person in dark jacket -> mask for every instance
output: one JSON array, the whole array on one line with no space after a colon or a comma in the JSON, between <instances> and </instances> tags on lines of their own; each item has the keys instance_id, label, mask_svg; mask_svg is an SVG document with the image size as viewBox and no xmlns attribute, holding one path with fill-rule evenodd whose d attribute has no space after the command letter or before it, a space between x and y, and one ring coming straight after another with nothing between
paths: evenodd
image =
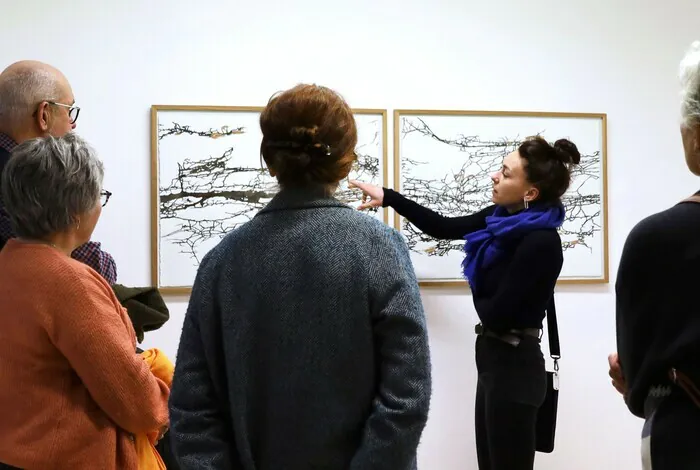
<instances>
[{"instance_id":1,"label":"person in dark jacket","mask_svg":"<svg viewBox=\"0 0 700 470\"><path fill-rule=\"evenodd\" d=\"M536 425L538 410L545 398L547 383L544 359L540 346L542 323L563 263L562 243L557 230L564 220L565 211L560 199L569 186L571 165L579 163L580 155L576 145L563 138L552 144L540 137L525 139L518 149L504 157L502 169L492 176L493 184L492 205L474 214L462 217L445 217L404 197L396 191L356 181L350 183L361 189L369 199L359 209L384 206L393 208L427 235L441 239L466 240L463 270L472 292L474 304L482 324L477 326L476 357L478 376L475 417L478 465L481 470L532 470L536 448Z\"/></svg>"},{"instance_id":2,"label":"person in dark jacket","mask_svg":"<svg viewBox=\"0 0 700 470\"><path fill-rule=\"evenodd\" d=\"M642 433L642 459L645 470L695 470L700 468L700 333L700 316L696 294L700 281L700 190L695 195L641 221L632 229L624 245L616 282L617 352L609 357L610 372L615 388L621 393L630 412L645 421ZM682 88L681 133L687 168L696 176L700 176L700 41L695 41L680 64L680 75Z\"/></svg>"},{"instance_id":3,"label":"person in dark jacket","mask_svg":"<svg viewBox=\"0 0 700 470\"><path fill-rule=\"evenodd\" d=\"M173 450L182 468L217 468L255 470L305 469L344 470L416 470L417 446L427 420L431 390L430 358L424 313L418 286L406 243L397 231L339 201L332 196L356 160L357 129L352 111L338 94L322 86L300 85L272 98L260 116L262 135L261 152L271 174L277 178L282 190L251 220L231 232L203 258L194 283L180 341L170 401L170 428Z\"/></svg>"}]
</instances>

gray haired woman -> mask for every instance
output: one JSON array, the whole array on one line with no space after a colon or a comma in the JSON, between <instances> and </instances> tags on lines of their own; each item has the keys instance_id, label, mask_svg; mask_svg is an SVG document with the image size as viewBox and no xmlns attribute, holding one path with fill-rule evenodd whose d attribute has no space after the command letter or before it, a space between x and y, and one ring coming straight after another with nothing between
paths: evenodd
<instances>
[{"instance_id":1,"label":"gray haired woman","mask_svg":"<svg viewBox=\"0 0 700 470\"><path fill-rule=\"evenodd\" d=\"M103 168L93 149L74 133L60 138L49 137L26 141L15 148L2 176L2 195L17 237L9 240L0 253L0 422L0 468L42 468L65 469L89 468L110 469L138 469L135 436L161 430L167 423L168 386L152 374L146 362L136 354L135 332L127 314L105 279L89 266L70 257L74 249L89 240L101 213L106 193L102 190Z\"/></svg>"},{"instance_id":2,"label":"gray haired woman","mask_svg":"<svg viewBox=\"0 0 700 470\"><path fill-rule=\"evenodd\" d=\"M635 415L645 420L642 436L643 463L646 470L695 470L700 468L700 332L697 289L700 283L700 190L692 196L663 211L648 217L637 224L627 238L620 263L616 285L618 353L610 356L610 375L617 390L622 393L629 410ZM696 41L681 62L680 75L682 88L681 131L686 164L691 173L700 176L700 41Z\"/></svg>"}]
</instances>

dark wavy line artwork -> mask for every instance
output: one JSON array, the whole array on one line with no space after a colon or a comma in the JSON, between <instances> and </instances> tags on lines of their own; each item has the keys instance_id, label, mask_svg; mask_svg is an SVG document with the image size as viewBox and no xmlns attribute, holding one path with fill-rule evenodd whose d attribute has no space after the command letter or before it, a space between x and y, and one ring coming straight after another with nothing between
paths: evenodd
<instances>
[{"instance_id":1,"label":"dark wavy line artwork","mask_svg":"<svg viewBox=\"0 0 700 470\"><path fill-rule=\"evenodd\" d=\"M566 209L566 219L560 230L565 260L560 279L572 282L605 282L607 275L604 188L604 119L591 117L449 114L427 113L423 114L408 114L399 116L399 167L401 193L447 217L470 215L491 204L492 174L500 169L504 157L516 149L526 136L540 135L550 141L565 137L577 144L582 155L580 164L573 167L571 187L562 199ZM399 228L406 237L419 279L425 282L463 282L459 268L464 255L464 241L438 240L424 234L402 217Z\"/></svg>"}]
</instances>

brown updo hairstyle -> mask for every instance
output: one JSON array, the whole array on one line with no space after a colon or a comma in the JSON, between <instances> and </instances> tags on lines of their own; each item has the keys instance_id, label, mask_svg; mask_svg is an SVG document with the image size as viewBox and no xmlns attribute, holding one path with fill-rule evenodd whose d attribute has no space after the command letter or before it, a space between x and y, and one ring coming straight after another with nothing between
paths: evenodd
<instances>
[{"instance_id":1,"label":"brown updo hairstyle","mask_svg":"<svg viewBox=\"0 0 700 470\"><path fill-rule=\"evenodd\" d=\"M328 189L336 187L339 182L348 175L357 157L355 151L358 137L356 123L350 107L338 93L326 87L308 84L300 84L271 98L260 117L260 125L263 136L261 144L261 153L267 165L275 175L281 187L324 187Z\"/></svg>"},{"instance_id":2,"label":"brown updo hairstyle","mask_svg":"<svg viewBox=\"0 0 700 470\"><path fill-rule=\"evenodd\" d=\"M567 139L559 139L552 145L539 135L527 138L519 147L518 152L521 158L525 160L524 170L527 180L540 190L537 201L548 203L558 202L569 187L571 180L571 167L580 162L581 156L575 144Z\"/></svg>"}]
</instances>

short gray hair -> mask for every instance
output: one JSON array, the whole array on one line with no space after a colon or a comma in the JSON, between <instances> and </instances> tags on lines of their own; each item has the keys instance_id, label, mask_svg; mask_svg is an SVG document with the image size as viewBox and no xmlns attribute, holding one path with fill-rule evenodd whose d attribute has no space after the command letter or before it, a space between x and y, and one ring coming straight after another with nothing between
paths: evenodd
<instances>
[{"instance_id":1,"label":"short gray hair","mask_svg":"<svg viewBox=\"0 0 700 470\"><path fill-rule=\"evenodd\" d=\"M59 79L56 74L44 68L23 68L0 80L0 122L7 124L18 122L27 117L32 108L42 101L56 101L60 100L61 87Z\"/></svg>"},{"instance_id":2,"label":"short gray hair","mask_svg":"<svg viewBox=\"0 0 700 470\"><path fill-rule=\"evenodd\" d=\"M14 149L2 175L2 197L16 235L24 238L41 239L55 233L64 231L76 222L76 217L94 208L99 203L104 172L103 165L93 148L73 131L62 137L42 137L25 141Z\"/></svg>"},{"instance_id":3,"label":"short gray hair","mask_svg":"<svg viewBox=\"0 0 700 470\"><path fill-rule=\"evenodd\" d=\"M682 88L681 95L681 116L683 120L683 124L687 126L696 125L700 125L700 41L694 41L686 54L680 64L679 76Z\"/></svg>"}]
</instances>

